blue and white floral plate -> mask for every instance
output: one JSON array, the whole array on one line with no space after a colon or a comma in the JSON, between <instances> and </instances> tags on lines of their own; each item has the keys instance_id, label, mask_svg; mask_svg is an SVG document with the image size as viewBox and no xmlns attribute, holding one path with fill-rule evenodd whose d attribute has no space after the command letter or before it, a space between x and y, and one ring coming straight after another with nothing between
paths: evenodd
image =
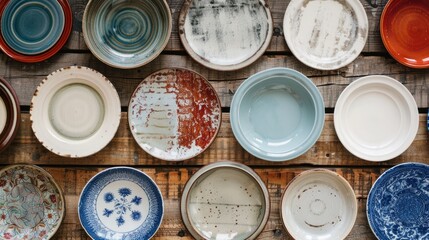
<instances>
[{"instance_id":1,"label":"blue and white floral plate","mask_svg":"<svg viewBox=\"0 0 429 240\"><path fill-rule=\"evenodd\" d=\"M376 181L370 191L367 203L367 215L370 227L379 240L402 239L429 239L429 165L418 163L406 163L395 166L383 173Z\"/></svg>"},{"instance_id":2,"label":"blue and white floral plate","mask_svg":"<svg viewBox=\"0 0 429 240\"><path fill-rule=\"evenodd\" d=\"M87 183L82 192L79 201L78 211L80 222L87 233L91 238L96 240L107 239L150 239L157 231L161 224L164 211L164 205L161 193L155 182L143 172L133 168L125 167L115 167L104 170L95 176Z\"/></svg>"}]
</instances>

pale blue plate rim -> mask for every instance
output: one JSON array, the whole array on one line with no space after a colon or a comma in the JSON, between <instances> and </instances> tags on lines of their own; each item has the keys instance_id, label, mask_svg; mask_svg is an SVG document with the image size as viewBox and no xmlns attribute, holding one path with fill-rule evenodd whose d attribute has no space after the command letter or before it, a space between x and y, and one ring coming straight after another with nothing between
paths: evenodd
<instances>
[{"instance_id":1,"label":"pale blue plate rim","mask_svg":"<svg viewBox=\"0 0 429 240\"><path fill-rule=\"evenodd\" d=\"M94 182L99 181L106 185L117 180L109 177L112 174L119 171L126 172L133 177L135 181L138 177L136 184L144 189L143 185L151 187L154 194L154 199L148 194L149 201L155 200L155 210L159 210L158 214L152 217L156 223L152 229L142 229L143 225L141 226L126 237L126 239L149 239L153 237L161 225L164 215L164 202L161 191L155 181L150 178L146 173L135 168L122 166L112 167L99 172L87 182L80 195L78 203L78 214L79 220L86 233L94 240L105 240L109 239L97 234L98 231L103 231L104 234L111 234L115 232L105 228L99 223L91 223L96 226L97 230L90 226L90 221L95 221L97 220L87 219L84 214L85 208L84 202L90 201L86 198L94 199L91 198L97 199L92 195L88 195L95 191L98 193L102 191L102 189L92 189ZM123 175L119 180L128 180L127 175ZM95 208L95 204L94 206L87 206L92 209ZM149 208L149 215L153 211ZM95 214L93 219L97 218Z\"/></svg>"},{"instance_id":2,"label":"pale blue plate rim","mask_svg":"<svg viewBox=\"0 0 429 240\"><path fill-rule=\"evenodd\" d=\"M422 169L428 171L429 169L429 165L423 163L415 162L409 162L405 163L402 163L390 168L381 174L374 183L371 188L368 194L368 196L366 204L366 212L368 223L374 235L380 240L390 240L389 237L384 234L381 233L375 224L371 213L372 209L371 204L372 199L374 196L376 189L380 183L385 178L389 177L392 174L399 170L406 169Z\"/></svg>"},{"instance_id":3,"label":"pale blue plate rim","mask_svg":"<svg viewBox=\"0 0 429 240\"><path fill-rule=\"evenodd\" d=\"M237 140L243 148L254 156L268 161L279 162L293 159L307 152L316 142L320 136L324 127L325 115L325 108L323 98L316 85L308 78L300 72L289 68L278 67L265 70L252 75L241 84L235 93L231 102L230 115L231 128ZM268 153L254 147L246 139L239 125L239 106L243 97L250 88L251 87L273 76L284 76L291 80L295 81L304 87L309 92L315 106L315 123L310 135L307 137L305 142L297 148L289 150L282 154L277 154L273 156Z\"/></svg>"},{"instance_id":4,"label":"pale blue plate rim","mask_svg":"<svg viewBox=\"0 0 429 240\"><path fill-rule=\"evenodd\" d=\"M9 38L14 34L7 32L6 36L3 29L10 30L10 27L4 27L9 24L4 22L6 17L11 18L14 13L7 12L12 6L15 11L17 7L16 4L22 4L19 2L25 2L25 0L10 0L5 7L2 15L0 18L1 31L0 31L3 38L6 43L10 48L19 53L29 55L37 55L47 51L53 47L58 42L62 35L65 28L65 17L64 10L60 3L56 0L34 0L31 2L44 2L49 5L51 5L53 8L49 10L58 10L59 19L57 19L59 22L58 26L60 27L59 31L52 33L56 35L54 38L49 38L49 44L40 46L35 49L37 50L32 50L28 48L23 47L22 44L17 44L13 43L13 38ZM10 5L14 3L15 5Z\"/></svg>"}]
</instances>

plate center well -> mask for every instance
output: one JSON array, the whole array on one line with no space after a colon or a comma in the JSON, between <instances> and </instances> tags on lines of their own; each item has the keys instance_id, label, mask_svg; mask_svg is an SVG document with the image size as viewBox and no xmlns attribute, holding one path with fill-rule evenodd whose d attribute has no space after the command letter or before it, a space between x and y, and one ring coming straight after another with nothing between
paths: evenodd
<instances>
[{"instance_id":1,"label":"plate center well","mask_svg":"<svg viewBox=\"0 0 429 240\"><path fill-rule=\"evenodd\" d=\"M53 23L53 19L50 10L42 4L33 3L28 5L26 4L18 9L16 14L16 18L14 18L12 23L14 28L12 29L16 31L16 37L25 42L38 42L46 38L52 29L50 29Z\"/></svg>"},{"instance_id":2,"label":"plate center well","mask_svg":"<svg viewBox=\"0 0 429 240\"><path fill-rule=\"evenodd\" d=\"M0 98L0 134L1 134L5 127L8 115L7 112L6 106L2 98Z\"/></svg>"},{"instance_id":3,"label":"plate center well","mask_svg":"<svg viewBox=\"0 0 429 240\"><path fill-rule=\"evenodd\" d=\"M52 98L49 108L49 120L55 130L64 137L72 139L84 139L91 136L93 134L99 129L104 119L105 113L105 108L101 96L90 86L82 84L69 84L57 91Z\"/></svg>"}]
</instances>

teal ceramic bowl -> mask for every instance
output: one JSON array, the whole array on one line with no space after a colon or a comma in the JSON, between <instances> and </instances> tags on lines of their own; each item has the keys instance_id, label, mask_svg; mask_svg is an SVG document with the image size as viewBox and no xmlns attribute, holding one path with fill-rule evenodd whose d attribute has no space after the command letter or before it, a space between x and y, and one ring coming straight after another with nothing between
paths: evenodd
<instances>
[{"instance_id":1,"label":"teal ceramic bowl","mask_svg":"<svg viewBox=\"0 0 429 240\"><path fill-rule=\"evenodd\" d=\"M86 7L83 18L83 36L88 47L97 58L106 64L118 68L127 69L139 67L148 63L158 56L165 47L169 39L171 33L172 25L171 15L169 7L165 0L140 0L128 1L106 0L90 0Z\"/></svg>"},{"instance_id":2,"label":"teal ceramic bowl","mask_svg":"<svg viewBox=\"0 0 429 240\"><path fill-rule=\"evenodd\" d=\"M8 46L18 53L29 55L36 55L46 51L53 47L60 38L63 32L65 24L65 16L61 4L56 0L11 0L5 8L1 17L1 33L4 40Z\"/></svg>"},{"instance_id":3,"label":"teal ceramic bowl","mask_svg":"<svg viewBox=\"0 0 429 240\"><path fill-rule=\"evenodd\" d=\"M233 132L238 141L244 149L256 157L271 161L281 161L293 159L303 154L315 144L322 131L324 123L324 104L321 94L311 80L299 72L285 68L273 68L256 74L247 79L238 89L232 100L230 117Z\"/></svg>"}]
</instances>

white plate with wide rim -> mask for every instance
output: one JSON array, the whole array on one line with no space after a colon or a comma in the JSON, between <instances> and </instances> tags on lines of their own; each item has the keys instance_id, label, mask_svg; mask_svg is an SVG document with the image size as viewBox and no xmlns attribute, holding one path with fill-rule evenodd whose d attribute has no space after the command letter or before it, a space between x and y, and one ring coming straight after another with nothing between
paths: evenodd
<instances>
[{"instance_id":1,"label":"white plate with wide rim","mask_svg":"<svg viewBox=\"0 0 429 240\"><path fill-rule=\"evenodd\" d=\"M357 200L353 189L347 181L343 177L336 173L325 169L316 169L303 172L294 178L288 185L281 202L281 213L283 222L289 233L296 239L321 240L338 240L343 239L349 234L353 227L357 216Z\"/></svg>"},{"instance_id":2,"label":"white plate with wide rim","mask_svg":"<svg viewBox=\"0 0 429 240\"><path fill-rule=\"evenodd\" d=\"M303 63L311 67L322 70L332 70L344 67L356 59L364 47L368 36L368 19L364 8L359 0L316 0L312 1L298 0L292 0L289 4L286 10L283 23L284 35L288 46L294 55Z\"/></svg>"},{"instance_id":3,"label":"white plate with wide rim","mask_svg":"<svg viewBox=\"0 0 429 240\"><path fill-rule=\"evenodd\" d=\"M73 66L67 68L59 69L48 76L38 87L32 99L32 106L30 111L33 131L38 139L47 149L56 154L68 157L83 157L91 155L99 151L107 145L114 136L119 126L121 114L121 108L119 96L114 87L104 76L96 71L86 67L77 67Z\"/></svg>"},{"instance_id":4,"label":"white plate with wide rim","mask_svg":"<svg viewBox=\"0 0 429 240\"><path fill-rule=\"evenodd\" d=\"M335 106L334 119L335 129L340 140L347 150L356 156L363 159L371 161L385 161L396 157L406 151L413 141L417 133L419 122L419 115L417 105L413 97L406 87L396 80L386 76L374 75L361 78L350 84L341 94Z\"/></svg>"}]
</instances>

